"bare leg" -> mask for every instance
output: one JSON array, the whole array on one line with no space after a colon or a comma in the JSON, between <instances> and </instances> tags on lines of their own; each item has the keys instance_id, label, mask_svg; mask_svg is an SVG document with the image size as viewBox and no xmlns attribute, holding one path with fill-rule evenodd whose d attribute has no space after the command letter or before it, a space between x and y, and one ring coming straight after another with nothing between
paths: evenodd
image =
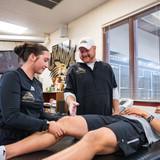
<instances>
[{"instance_id":1,"label":"bare leg","mask_svg":"<svg viewBox=\"0 0 160 160\"><path fill-rule=\"evenodd\" d=\"M112 130L111 130L107 128L101 128L94 131L88 132L79 142L64 150L59 152L56 154L45 159L43 160L70 160L74 159L79 160L91 160L95 155L96 154L109 154L114 153L117 149L117 140L115 135Z\"/></svg>"},{"instance_id":2,"label":"bare leg","mask_svg":"<svg viewBox=\"0 0 160 160\"><path fill-rule=\"evenodd\" d=\"M54 135L50 134L52 133L44 132L39 132L32 134L33 135L27 137L22 140L12 144L8 145L5 146L6 150L6 155L7 157L5 158L9 159L13 157L17 157L16 156L32 152L36 151L41 150L48 147L57 142L57 140Z\"/></svg>"},{"instance_id":3,"label":"bare leg","mask_svg":"<svg viewBox=\"0 0 160 160\"><path fill-rule=\"evenodd\" d=\"M22 140L15 143L11 144L5 146L6 150L7 159L9 159L13 157L28 153L40 150L42 150L54 144L62 138L63 137L56 139L55 136L53 134L46 132L38 132ZM65 135L69 135L77 137L81 137L86 133L88 132L87 126L86 122L83 117L80 116L70 117L67 116L57 121L57 124L61 126L60 127L64 129L65 133Z\"/></svg>"}]
</instances>

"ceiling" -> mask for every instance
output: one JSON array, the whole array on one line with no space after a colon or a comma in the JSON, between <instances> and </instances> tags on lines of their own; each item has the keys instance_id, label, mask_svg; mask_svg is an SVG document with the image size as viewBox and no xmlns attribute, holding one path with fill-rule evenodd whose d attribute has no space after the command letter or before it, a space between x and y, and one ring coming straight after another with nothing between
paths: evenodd
<instances>
[{"instance_id":1,"label":"ceiling","mask_svg":"<svg viewBox=\"0 0 160 160\"><path fill-rule=\"evenodd\" d=\"M67 24L79 17L108 1L109 0L63 0L53 8L51 9L42 6L31 2L28 0L0 0L0 21L3 21L28 28L28 30L22 35L31 36L42 36L46 33L51 33L55 31L60 28L63 24ZM0 34L9 34L4 32L0 31ZM53 0L47 0L50 1L55 1ZM41 0L44 1L48 1L46 0Z\"/></svg>"}]
</instances>

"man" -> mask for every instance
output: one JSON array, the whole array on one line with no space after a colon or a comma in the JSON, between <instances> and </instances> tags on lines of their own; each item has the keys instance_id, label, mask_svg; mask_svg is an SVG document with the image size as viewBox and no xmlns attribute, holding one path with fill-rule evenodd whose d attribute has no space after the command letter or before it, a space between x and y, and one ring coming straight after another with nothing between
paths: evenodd
<instances>
[{"instance_id":1,"label":"man","mask_svg":"<svg viewBox=\"0 0 160 160\"><path fill-rule=\"evenodd\" d=\"M113 114L118 114L119 112L119 99L116 81L115 76L110 65L106 63L99 61L96 60L96 47L94 41L90 38L84 38L80 40L78 47L81 62L79 62L69 68L66 78L66 87L64 91L65 100L68 105L70 115L75 115L77 110L77 115L88 114L112 115L111 114L113 109Z\"/></svg>"},{"instance_id":2,"label":"man","mask_svg":"<svg viewBox=\"0 0 160 160\"><path fill-rule=\"evenodd\" d=\"M126 114L123 116L118 115L112 116L99 116L95 115L81 116L87 121L88 130L93 130L84 135L84 136L79 142L64 150L43 160L75 160L73 159L80 160L90 160L97 154L110 154L114 153L118 151L122 152L126 156L135 153L139 148L143 146L147 146L152 143L158 141L160 138L160 115L152 113L152 115L142 110L132 107L125 110L123 114ZM79 121L84 129L82 133L86 132L86 128L87 128L85 123L83 120Z\"/></svg>"},{"instance_id":3,"label":"man","mask_svg":"<svg viewBox=\"0 0 160 160\"><path fill-rule=\"evenodd\" d=\"M49 126L48 132L35 133L28 137L22 140L12 144L0 147L0 159L3 160L8 159L24 154L35 151L42 150L54 144L66 135L73 136L79 138L83 137L80 141L68 148L50 157L46 158L46 160L90 160L97 154L110 154L115 152L120 151L126 156L135 153L139 148L143 146L147 146L160 139L160 114L155 113L149 113L134 107L130 107L125 110L122 115L107 116L99 115L94 115L72 116L68 116L64 117L59 120L52 126L52 122ZM55 132L60 129L64 132ZM51 126L55 129L50 129ZM160 112L157 110L158 113Z\"/></svg>"}]
</instances>

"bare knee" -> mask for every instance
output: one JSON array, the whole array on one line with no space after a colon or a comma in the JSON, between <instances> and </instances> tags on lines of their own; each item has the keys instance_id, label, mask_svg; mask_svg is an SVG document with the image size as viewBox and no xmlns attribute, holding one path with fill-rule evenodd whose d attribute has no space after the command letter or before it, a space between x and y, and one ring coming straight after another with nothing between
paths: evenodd
<instances>
[{"instance_id":1,"label":"bare knee","mask_svg":"<svg viewBox=\"0 0 160 160\"><path fill-rule=\"evenodd\" d=\"M83 138L83 140L87 143L92 146L93 145L97 145L97 135L95 131L91 131L87 133Z\"/></svg>"},{"instance_id":2,"label":"bare knee","mask_svg":"<svg viewBox=\"0 0 160 160\"><path fill-rule=\"evenodd\" d=\"M70 116L66 116L62 118L57 121L57 123L63 127L67 126L68 127L71 123L72 125L72 123L74 120L74 118Z\"/></svg>"},{"instance_id":3,"label":"bare knee","mask_svg":"<svg viewBox=\"0 0 160 160\"><path fill-rule=\"evenodd\" d=\"M62 123L66 121L69 121L71 117L72 116L65 116L61 118L56 122Z\"/></svg>"},{"instance_id":4,"label":"bare knee","mask_svg":"<svg viewBox=\"0 0 160 160\"><path fill-rule=\"evenodd\" d=\"M74 136L78 138L83 136L84 134L88 132L88 129L87 124L85 120L82 116L66 116L62 118L57 121L57 124L60 125L65 132L65 135L69 135Z\"/></svg>"},{"instance_id":5,"label":"bare knee","mask_svg":"<svg viewBox=\"0 0 160 160\"><path fill-rule=\"evenodd\" d=\"M110 129L103 127L105 128L96 129L98 130L91 131L86 134L83 139L89 146L95 150L95 154L99 154L97 153L103 154L107 154L115 152L117 149L117 140L115 135Z\"/></svg>"}]
</instances>

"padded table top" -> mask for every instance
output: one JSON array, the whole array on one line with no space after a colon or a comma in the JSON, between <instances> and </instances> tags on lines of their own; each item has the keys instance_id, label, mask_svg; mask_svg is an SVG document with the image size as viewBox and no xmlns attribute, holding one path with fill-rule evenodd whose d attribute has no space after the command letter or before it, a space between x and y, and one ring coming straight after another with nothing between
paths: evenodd
<instances>
[{"instance_id":1,"label":"padded table top","mask_svg":"<svg viewBox=\"0 0 160 160\"><path fill-rule=\"evenodd\" d=\"M99 156L95 156L93 160L127 160L159 160L160 158L160 141L157 142L153 144L148 148L143 148L136 153L127 157L121 156L117 154L107 155ZM28 154L18 157L11 159L14 160L41 160L41 159L51 155L69 146L74 143L74 138L70 137L65 137L65 138L55 145L45 150Z\"/></svg>"}]
</instances>

